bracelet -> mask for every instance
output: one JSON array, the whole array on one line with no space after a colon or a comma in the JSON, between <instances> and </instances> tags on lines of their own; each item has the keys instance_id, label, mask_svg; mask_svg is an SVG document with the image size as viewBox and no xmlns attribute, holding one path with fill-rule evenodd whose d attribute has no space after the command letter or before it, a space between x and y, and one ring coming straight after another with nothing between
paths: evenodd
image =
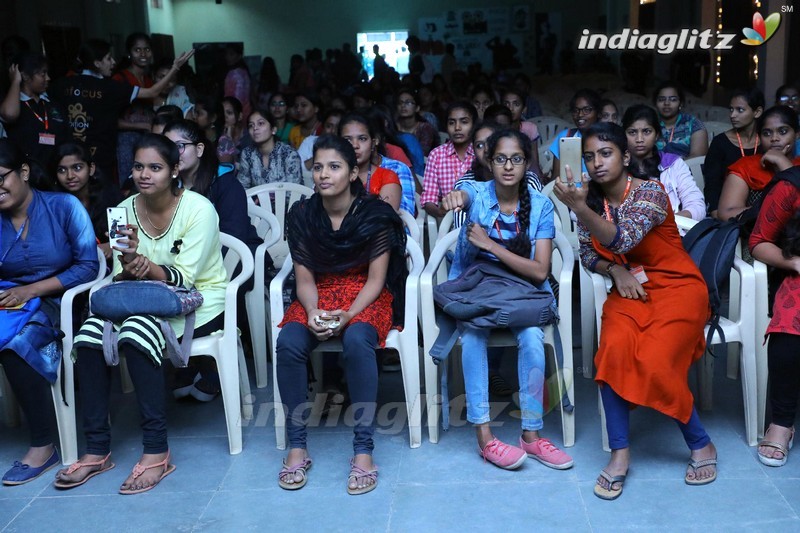
<instances>
[{"instance_id":1,"label":"bracelet","mask_svg":"<svg viewBox=\"0 0 800 533\"><path fill-rule=\"evenodd\" d=\"M605 270L607 275L611 278L612 274L611 272L613 267L616 266L616 263L611 261Z\"/></svg>"}]
</instances>

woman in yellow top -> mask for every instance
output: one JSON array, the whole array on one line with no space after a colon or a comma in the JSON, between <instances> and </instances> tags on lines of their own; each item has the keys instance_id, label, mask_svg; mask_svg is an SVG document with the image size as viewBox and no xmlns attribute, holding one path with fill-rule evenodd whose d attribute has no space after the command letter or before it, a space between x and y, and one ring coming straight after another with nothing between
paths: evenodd
<instances>
[{"instance_id":1,"label":"woman in yellow top","mask_svg":"<svg viewBox=\"0 0 800 533\"><path fill-rule=\"evenodd\" d=\"M179 150L175 143L160 135L145 134L135 148L133 178L140 193L127 199L120 206L128 210L129 228L120 232L127 237L127 248L113 248L120 254L114 255L114 280L162 280L187 288L194 287L202 293L204 302L196 311L195 337L203 336L222 328L227 277L222 261L217 214L212 204L205 197L179 187ZM143 455L119 490L124 494L133 494L150 490L176 468L170 462L166 420L164 377L161 367L165 340L153 316L135 315L114 326L119 334L119 348L126 356L127 365L139 402L143 434ZM83 413L83 427L86 438L86 453L77 463L57 473L56 488L71 488L82 484L92 477L113 468L110 455L111 440L109 418L110 374L103 355L103 321L93 317L85 322L75 339L75 352ZM184 318L169 319L177 337L183 334Z\"/></svg>"}]
</instances>

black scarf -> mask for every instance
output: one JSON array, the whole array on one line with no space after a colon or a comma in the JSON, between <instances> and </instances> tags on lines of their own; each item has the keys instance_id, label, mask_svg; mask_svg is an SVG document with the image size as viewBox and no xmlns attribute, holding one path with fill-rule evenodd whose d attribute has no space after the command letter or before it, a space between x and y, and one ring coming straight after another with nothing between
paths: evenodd
<instances>
[{"instance_id":1,"label":"black scarf","mask_svg":"<svg viewBox=\"0 0 800 533\"><path fill-rule=\"evenodd\" d=\"M373 259L388 251L390 255L386 285L393 297L393 325L402 325L404 318L405 285L408 273L405 254L406 233L401 219L390 205L374 196L360 196L354 200L338 231L334 231L329 217L318 193L293 205L287 215L285 231L293 260L316 273L339 273L368 264Z\"/></svg>"}]
</instances>

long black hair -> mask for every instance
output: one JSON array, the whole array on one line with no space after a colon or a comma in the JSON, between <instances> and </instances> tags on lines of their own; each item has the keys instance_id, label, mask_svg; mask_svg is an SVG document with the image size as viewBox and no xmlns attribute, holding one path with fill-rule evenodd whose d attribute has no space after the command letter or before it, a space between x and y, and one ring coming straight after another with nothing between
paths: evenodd
<instances>
[{"instance_id":1,"label":"long black hair","mask_svg":"<svg viewBox=\"0 0 800 533\"><path fill-rule=\"evenodd\" d=\"M98 72L94 61L101 61L111 50L111 45L106 41L98 39L88 39L82 43L79 49L77 57L77 66L76 70L89 70L93 72Z\"/></svg>"},{"instance_id":2,"label":"long black hair","mask_svg":"<svg viewBox=\"0 0 800 533\"><path fill-rule=\"evenodd\" d=\"M582 135L582 149L584 149L588 140L592 138L596 138L602 141L611 143L617 146L623 157L628 148L627 137L622 127L614 123L598 122L589 127ZM602 215L604 208L603 199L605 198L605 194L600 185L593 181L589 181L588 186L588 190L587 205L595 212Z\"/></svg>"},{"instance_id":3,"label":"long black hair","mask_svg":"<svg viewBox=\"0 0 800 533\"><path fill-rule=\"evenodd\" d=\"M650 155L639 162L635 162L632 157L628 169L632 176L644 180L655 179L660 179L660 166L661 154L654 145ZM652 107L642 104L637 104L628 108L623 117L622 126L625 131L636 121L643 120L654 129L657 138L660 136L661 128L657 113Z\"/></svg>"},{"instance_id":4,"label":"long black hair","mask_svg":"<svg viewBox=\"0 0 800 533\"><path fill-rule=\"evenodd\" d=\"M34 160L30 158L15 145L5 138L0 139L0 166L16 172L20 171L23 165L27 165L29 169L28 185L32 188L39 190L50 190L50 184L46 174L40 165Z\"/></svg>"},{"instance_id":5,"label":"long black hair","mask_svg":"<svg viewBox=\"0 0 800 533\"><path fill-rule=\"evenodd\" d=\"M169 122L164 129L164 135L172 131L178 132L189 141L196 144L203 144L204 148L193 184L191 190L209 198L211 185L216 177L219 165L216 150L213 143L209 142L201 128L196 122L184 119L180 119Z\"/></svg>"},{"instance_id":6,"label":"long black hair","mask_svg":"<svg viewBox=\"0 0 800 533\"><path fill-rule=\"evenodd\" d=\"M524 176L519 183L519 203L520 207L517 216L520 228L519 233L507 243L508 250L521 257L530 258L531 244L528 232L530 225L531 201L527 180ZM487 141L487 157L491 159L495 154L500 140L506 138L515 139L521 148L526 161L530 161L532 151L530 139L518 130L510 129L503 129L492 134Z\"/></svg>"}]
</instances>

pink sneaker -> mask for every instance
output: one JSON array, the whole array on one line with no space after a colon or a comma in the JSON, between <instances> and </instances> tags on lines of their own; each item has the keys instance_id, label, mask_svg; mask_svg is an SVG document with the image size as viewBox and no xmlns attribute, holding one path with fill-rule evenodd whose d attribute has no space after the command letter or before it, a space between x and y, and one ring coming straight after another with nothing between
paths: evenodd
<instances>
[{"instance_id":1,"label":"pink sneaker","mask_svg":"<svg viewBox=\"0 0 800 533\"><path fill-rule=\"evenodd\" d=\"M495 438L481 450L479 448L479 454L486 460L501 468L508 470L513 470L518 468L526 461L526 452L520 448L506 444Z\"/></svg>"},{"instance_id":2,"label":"pink sneaker","mask_svg":"<svg viewBox=\"0 0 800 533\"><path fill-rule=\"evenodd\" d=\"M548 467L561 470L568 469L573 466L573 459L567 454L556 447L552 442L545 438L540 438L530 443L525 442L521 436L520 441L520 447L531 457Z\"/></svg>"}]
</instances>

